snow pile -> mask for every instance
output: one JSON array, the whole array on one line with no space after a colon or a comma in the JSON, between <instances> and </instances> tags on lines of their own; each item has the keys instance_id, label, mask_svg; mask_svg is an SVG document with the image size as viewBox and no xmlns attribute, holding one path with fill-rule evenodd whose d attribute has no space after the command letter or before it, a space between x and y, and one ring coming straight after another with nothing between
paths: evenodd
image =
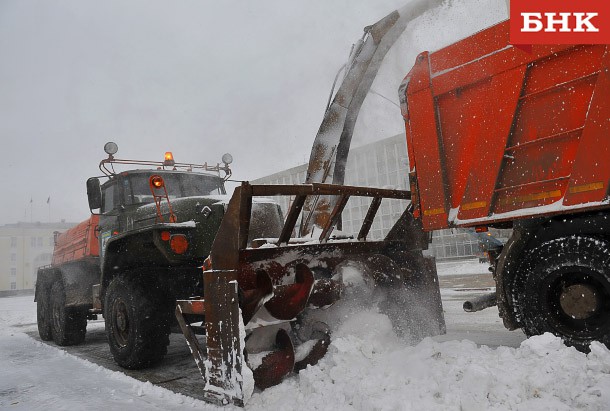
<instances>
[{"instance_id":1,"label":"snow pile","mask_svg":"<svg viewBox=\"0 0 610 411\"><path fill-rule=\"evenodd\" d=\"M253 395L246 406L248 410L282 409L287 410L337 409L374 410L423 410L450 409L485 410L489 409L566 410L574 409L601 410L610 409L610 352L602 344L594 343L590 354L586 355L563 345L560 339L548 334L526 340L517 348L503 347L492 349L467 340L438 342L443 338L428 338L413 347L395 334L390 319L378 309L374 293L362 298L347 300L328 310L334 331L329 352L317 365L287 379L280 385ZM148 409L216 409L216 407L104 368L48 345L36 341L23 333L36 329L33 296L0 299L0 409L118 409L125 410ZM345 273L348 284L357 285L358 276L351 276L349 271ZM472 272L474 263L462 262L465 271ZM456 273L456 263L448 263L451 272ZM451 304L444 307L451 312ZM455 316L447 315L448 321Z\"/></svg>"},{"instance_id":2,"label":"snow pile","mask_svg":"<svg viewBox=\"0 0 610 411\"><path fill-rule=\"evenodd\" d=\"M518 349L503 347L494 350L468 341L451 341L440 343L428 338L414 347L406 346L395 336L388 318L371 310L361 312L359 316L348 319L334 336L329 353L317 366L306 369L296 377L253 397L249 405L254 409L296 409L421 410L444 409L486 410L493 409L566 410L578 408L601 410L610 408L610 353L602 344L593 343L591 354L586 355L563 345L560 339L549 334L525 340Z\"/></svg>"},{"instance_id":3,"label":"snow pile","mask_svg":"<svg viewBox=\"0 0 610 411\"><path fill-rule=\"evenodd\" d=\"M610 352L603 345L594 343L590 354L586 355L563 345L560 339L548 334L526 340L517 348L501 347L493 350L466 340L439 342L429 337L413 347L397 337L387 316L372 307L354 311L352 307L334 333L329 353L317 366L310 367L273 388L254 394L246 406L247 410L281 409L286 410L434 410L438 409L493 410L517 409L530 410L610 409ZM109 409L131 410L150 409L218 409L213 406L148 383L144 383L66 353L59 349L36 341L22 332L35 330L35 306L31 296L0 299L0 409L30 410ZM223 409L238 409L230 406Z\"/></svg>"}]
</instances>

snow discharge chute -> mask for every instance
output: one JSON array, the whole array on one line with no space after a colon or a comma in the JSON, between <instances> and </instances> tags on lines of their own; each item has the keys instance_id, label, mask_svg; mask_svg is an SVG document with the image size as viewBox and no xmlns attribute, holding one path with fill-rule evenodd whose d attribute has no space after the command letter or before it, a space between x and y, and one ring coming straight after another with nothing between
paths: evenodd
<instances>
[{"instance_id":1,"label":"snow discharge chute","mask_svg":"<svg viewBox=\"0 0 610 411\"><path fill-rule=\"evenodd\" d=\"M402 8L391 13L373 25L366 27L364 36L353 47L345 67L344 79L327 109L312 146L306 179L306 183L317 182L321 183L344 184L346 163L357 119L364 101L377 75L387 53L402 34L410 22L443 3L443 0L414 0ZM315 225L322 225L327 218L330 209L334 204L334 199L327 197L311 198L304 206L305 214L300 230L302 236L309 234Z\"/></svg>"}]
</instances>

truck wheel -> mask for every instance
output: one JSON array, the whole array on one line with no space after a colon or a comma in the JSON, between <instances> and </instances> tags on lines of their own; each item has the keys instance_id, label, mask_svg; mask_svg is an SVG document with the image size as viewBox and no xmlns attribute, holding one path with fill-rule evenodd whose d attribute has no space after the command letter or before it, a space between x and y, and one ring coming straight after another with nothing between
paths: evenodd
<instances>
[{"instance_id":1,"label":"truck wheel","mask_svg":"<svg viewBox=\"0 0 610 411\"><path fill-rule=\"evenodd\" d=\"M37 324L40 338L44 341L49 341L53 338L52 329L52 317L50 305L50 290L48 285L41 285L43 284L37 286L36 291L37 313Z\"/></svg>"},{"instance_id":2,"label":"truck wheel","mask_svg":"<svg viewBox=\"0 0 610 411\"><path fill-rule=\"evenodd\" d=\"M119 276L112 280L106 292L104 314L106 329L110 350L116 363L126 369L139 369L147 367L162 360L167 352L170 330L169 310L161 293L156 290L136 277Z\"/></svg>"},{"instance_id":3,"label":"truck wheel","mask_svg":"<svg viewBox=\"0 0 610 411\"><path fill-rule=\"evenodd\" d=\"M562 338L566 344L587 352L591 341L597 340L610 347L610 244L606 241L589 237L569 236L547 242L529 252L519 276L521 287L517 300L517 310L521 313L524 331L527 336L539 335L546 332L550 332Z\"/></svg>"},{"instance_id":4,"label":"truck wheel","mask_svg":"<svg viewBox=\"0 0 610 411\"><path fill-rule=\"evenodd\" d=\"M52 318L51 322L52 326L52 336L55 343L60 346L64 346L80 344L84 341L86 333L86 327L87 323L86 312L82 309L74 307L66 307L65 302L65 292L64 287L61 281L56 281L51 288L51 294L50 303Z\"/></svg>"}]
</instances>

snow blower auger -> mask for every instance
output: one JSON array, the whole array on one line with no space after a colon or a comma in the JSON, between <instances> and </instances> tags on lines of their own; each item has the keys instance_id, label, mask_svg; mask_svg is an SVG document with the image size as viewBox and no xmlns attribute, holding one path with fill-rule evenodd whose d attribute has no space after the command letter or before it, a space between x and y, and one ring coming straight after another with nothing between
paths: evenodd
<instances>
[{"instance_id":1,"label":"snow blower auger","mask_svg":"<svg viewBox=\"0 0 610 411\"><path fill-rule=\"evenodd\" d=\"M211 268L203 272L205 299L177 301L176 315L205 383L205 398L214 403L243 405L256 387L263 389L280 383L285 376L314 364L325 355L330 342L330 329L324 323L306 320L311 309L328 307L340 299L344 288L340 273L345 264L354 263L364 268L376 288L386 289L403 314L427 312L417 320L426 324L409 324L413 329L426 330L425 335L436 335L446 332L434 260L421 254L429 240L407 209L385 239L381 241L367 241L368 234L382 199L409 199L411 194L407 191L321 184L293 185L252 185L243 182L235 191L228 205L210 254ZM257 196L270 197L279 195L292 196L293 200L278 239L254 239L248 248L252 198ZM307 196L337 196L338 200L318 238L291 238ZM331 235L350 196L372 197L372 202L356 239L332 239ZM204 316L203 327L194 326L193 315ZM205 328L205 344L199 342L195 334ZM407 298L400 290L409 290Z\"/></svg>"}]
</instances>

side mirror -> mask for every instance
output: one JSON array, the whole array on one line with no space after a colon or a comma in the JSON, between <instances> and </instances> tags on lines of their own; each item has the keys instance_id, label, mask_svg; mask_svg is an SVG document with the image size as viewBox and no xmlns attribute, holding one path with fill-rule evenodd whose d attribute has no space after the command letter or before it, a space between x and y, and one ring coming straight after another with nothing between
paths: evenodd
<instances>
[{"instance_id":1,"label":"side mirror","mask_svg":"<svg viewBox=\"0 0 610 411\"><path fill-rule=\"evenodd\" d=\"M92 211L96 209L100 209L102 205L102 198L100 182L98 178L93 177L88 179L86 183L87 189L87 194L90 210Z\"/></svg>"}]
</instances>

